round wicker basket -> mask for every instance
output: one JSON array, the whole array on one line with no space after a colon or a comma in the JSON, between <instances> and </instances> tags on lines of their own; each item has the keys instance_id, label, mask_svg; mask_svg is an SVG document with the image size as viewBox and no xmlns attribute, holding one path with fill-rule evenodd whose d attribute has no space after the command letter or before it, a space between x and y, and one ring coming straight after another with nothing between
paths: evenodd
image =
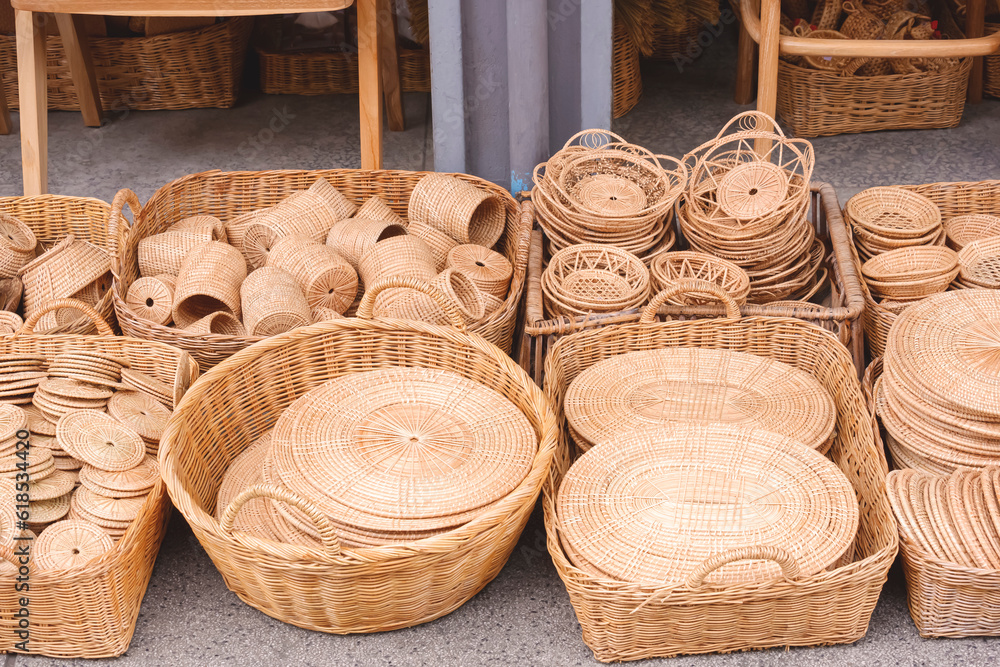
<instances>
[{"instance_id":1,"label":"round wicker basket","mask_svg":"<svg viewBox=\"0 0 1000 667\"><path fill-rule=\"evenodd\" d=\"M187 328L197 320L213 312L225 310L239 319L241 313L240 288L247 275L247 266L243 256L232 246L219 242L208 242L192 250L185 258L177 278L172 313L174 321L179 328Z\"/></svg>"},{"instance_id":2,"label":"round wicker basket","mask_svg":"<svg viewBox=\"0 0 1000 667\"><path fill-rule=\"evenodd\" d=\"M411 223L422 223L443 232L460 243L471 243L488 247L494 246L503 234L505 219L503 202L495 196L453 176L445 174L428 174L419 181L411 193L408 208L408 218Z\"/></svg>"},{"instance_id":3,"label":"round wicker basket","mask_svg":"<svg viewBox=\"0 0 1000 667\"><path fill-rule=\"evenodd\" d=\"M240 290L243 325L247 333L252 336L272 336L312 322L312 312L295 276L281 268L270 266L265 266L251 272L243 282Z\"/></svg>"}]
</instances>

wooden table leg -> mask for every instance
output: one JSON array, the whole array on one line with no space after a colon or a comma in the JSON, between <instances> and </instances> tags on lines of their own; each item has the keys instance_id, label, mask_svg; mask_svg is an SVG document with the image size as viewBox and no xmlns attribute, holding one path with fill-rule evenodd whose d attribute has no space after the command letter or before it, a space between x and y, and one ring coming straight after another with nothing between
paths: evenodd
<instances>
[{"instance_id":1,"label":"wooden table leg","mask_svg":"<svg viewBox=\"0 0 1000 667\"><path fill-rule=\"evenodd\" d=\"M390 131L405 131L405 118L403 110L397 43L397 24L395 8L391 7L384 13L380 10L378 23L379 35L379 50L383 92L386 106L387 124Z\"/></svg>"},{"instance_id":2,"label":"wooden table leg","mask_svg":"<svg viewBox=\"0 0 1000 667\"><path fill-rule=\"evenodd\" d=\"M967 38L975 38L984 36L985 10L985 0L968 0L966 4L966 16L964 30ZM982 101L984 83L983 56L973 58L973 65L971 70L967 96L968 102L973 103L978 103Z\"/></svg>"},{"instance_id":3,"label":"wooden table leg","mask_svg":"<svg viewBox=\"0 0 1000 667\"><path fill-rule=\"evenodd\" d=\"M756 62L756 45L741 20L740 22L737 61L736 85L734 96L736 104L750 104L754 98L753 86Z\"/></svg>"},{"instance_id":4,"label":"wooden table leg","mask_svg":"<svg viewBox=\"0 0 1000 667\"><path fill-rule=\"evenodd\" d=\"M779 53L779 47L780 5L779 0L761 0L761 33L759 47L758 85L757 100L757 110L775 118ZM755 145L755 150L761 154L768 152L770 148L770 141L765 139L757 139Z\"/></svg>"},{"instance_id":5,"label":"wooden table leg","mask_svg":"<svg viewBox=\"0 0 1000 667\"><path fill-rule=\"evenodd\" d=\"M6 94L1 84L0 87L0 135L9 135L13 130L11 118L6 98Z\"/></svg>"},{"instance_id":6,"label":"wooden table leg","mask_svg":"<svg viewBox=\"0 0 1000 667\"><path fill-rule=\"evenodd\" d=\"M357 0L357 17L358 39L360 129L361 161L362 169L380 169L382 158L382 89L379 62L378 16L380 11L388 11L388 0Z\"/></svg>"},{"instance_id":7,"label":"wooden table leg","mask_svg":"<svg viewBox=\"0 0 1000 667\"><path fill-rule=\"evenodd\" d=\"M55 14L59 31L66 53L71 74L85 124L90 127L101 127L103 112L99 90L85 25L86 19L85 15Z\"/></svg>"},{"instance_id":8,"label":"wooden table leg","mask_svg":"<svg viewBox=\"0 0 1000 667\"><path fill-rule=\"evenodd\" d=\"M16 10L15 17L18 71L23 182L24 194L28 196L42 194L47 191L47 92L46 39L44 17L31 11Z\"/></svg>"}]
</instances>

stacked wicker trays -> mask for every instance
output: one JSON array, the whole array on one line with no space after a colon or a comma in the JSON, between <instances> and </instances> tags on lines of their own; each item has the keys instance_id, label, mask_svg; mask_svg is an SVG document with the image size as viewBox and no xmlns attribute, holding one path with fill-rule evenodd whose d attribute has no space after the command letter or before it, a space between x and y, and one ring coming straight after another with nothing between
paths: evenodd
<instances>
[{"instance_id":1,"label":"stacked wicker trays","mask_svg":"<svg viewBox=\"0 0 1000 667\"><path fill-rule=\"evenodd\" d=\"M892 325L886 345L882 376L875 388L877 412L888 434L888 445L897 467L919 469L938 474L947 474L960 467L983 467L1000 462L1000 398L996 389L1000 382L1000 369L993 361L996 332L996 315L1000 310L1000 292L993 290L967 289L936 295L907 308Z\"/></svg>"},{"instance_id":2,"label":"stacked wicker trays","mask_svg":"<svg viewBox=\"0 0 1000 667\"><path fill-rule=\"evenodd\" d=\"M112 508L119 518L126 509L135 516L106 553L98 554L112 538L105 529L98 533L88 524L56 522L31 546L36 559L31 574L31 652L62 658L94 658L121 655L129 646L141 603L169 517L170 505L164 486L148 466L142 471L119 473L102 471L87 475L86 484L102 493L91 492L85 506L101 514ZM94 310L80 302L59 301L47 307L74 307L83 310L101 336L33 335L32 328L45 311L31 317L17 336L0 338L0 359L30 358L30 363L41 366L46 374L68 368L66 361L76 359L76 372L89 360L115 358L128 364L133 374L181 395L198 374L198 367L188 354L162 344L115 336ZM27 405L32 458L47 458L57 466L70 459L51 448L57 435L39 411ZM0 649L16 653L18 623L12 612L0 619L5 638L0 641ZM16 610L22 593L15 591L15 574L4 571L1 608ZM58 492L52 474L35 485L39 498ZM52 500L38 500L43 512L67 511L66 504ZM0 554L9 554L10 538L6 523L2 530ZM6 518L12 514L14 497L4 492L2 512ZM95 558L82 564L72 548L88 552ZM127 496L143 500L122 502L106 500ZM138 451L141 458L146 452L140 441Z\"/></svg>"},{"instance_id":3,"label":"stacked wicker trays","mask_svg":"<svg viewBox=\"0 0 1000 667\"><path fill-rule=\"evenodd\" d=\"M828 462L804 444L784 450L787 436L761 435L744 425L672 424L665 432L692 435L690 449L675 452L653 471L661 447L672 447L673 437L648 438L645 429L616 435L590 449L571 468L569 457L559 459L558 473L545 486L543 503L550 551L583 629L583 639L601 661L632 660L651 657L782 646L852 642L863 636L897 548L897 534L881 484L887 471L848 351L821 328L787 318L752 318L653 323L658 305L672 294L668 291L657 296L648 307L641 322L579 332L562 338L551 350L546 363L545 389L556 407L560 422L569 416L569 387L589 369L616 357L667 351L687 354L686 347L755 355L787 364L817 380L836 407L836 424ZM689 487L671 477L677 461L702 460L713 451L707 430L725 431L727 454L715 463L722 471L741 466L730 453L734 445L754 461L751 451L760 438L770 439L769 451L793 451L822 468L837 466L835 487L851 479L850 505L857 499L860 520L854 545L839 557L840 545L851 540L850 510L837 514L845 531L829 543L821 565L788 555L789 543L743 542L745 548L726 552L738 542L719 537L720 554L697 567L692 563L670 575L650 569L631 577L630 565L614 555L627 553L619 547L602 553L587 546L577 526L568 524L564 513L571 502L576 466L597 470L591 465L630 456L628 447L615 447L614 439L627 438L649 455L633 468L637 473L622 485L590 486L608 500L605 509L578 507L579 512L626 512L629 505L611 501L611 496L647 485L651 494L663 493L665 479L672 499L683 489L687 499L705 498L724 505L732 496L713 496L724 478ZM684 515L671 504L640 503L627 523L677 524ZM698 283L699 296L727 297L716 285ZM822 620L804 622L819 599L824 599ZM633 563L661 557L653 545ZM596 545L619 539L617 530L607 532ZM656 530L642 532L646 545Z\"/></svg>"},{"instance_id":4,"label":"stacked wicker trays","mask_svg":"<svg viewBox=\"0 0 1000 667\"><path fill-rule=\"evenodd\" d=\"M441 294L412 280L399 278L372 286L359 309L358 318L329 321L267 339L217 365L187 394L166 428L160 451L161 468L172 497L232 589L249 604L277 618L307 628L336 633L380 631L417 625L449 613L475 594L500 571L530 514L556 451L558 428L546 397L502 351L476 335L422 322L368 320L379 291L408 286L443 300ZM445 376L461 384L495 388L517 423L529 425L532 454L526 469L520 460L516 474L503 476L484 498L471 497L461 484L428 498L428 512L454 518L457 510L472 508L469 524L449 520L418 526L415 534L389 536L377 546L369 544L375 531L360 531L355 520L366 514L365 526L376 520L372 514L354 511L352 521L343 521L350 492L313 504L274 484L252 484L229 502L220 519L215 516L220 493L233 491L223 478L261 438L271 433L274 466L247 467L263 476L276 471L282 485L290 483L277 459L308 443L282 414L298 400L309 402L332 386L354 383L370 373ZM292 544L256 535L245 528L266 498L291 506L306 516L290 511L279 515L317 532L321 543ZM454 439L458 422L439 409L442 401L413 398L413 411L393 428L409 443L437 429L443 444ZM370 442L374 449L384 436L373 427L389 418L390 410L371 415ZM400 385L390 382L370 385L370 390L394 394ZM392 510L425 517L419 504ZM408 476L404 467L382 475L400 480ZM465 326L459 314L447 308L459 330ZM325 460L324 447L316 446L316 463ZM327 517L332 504L340 506L339 517ZM379 494L387 489L369 485L367 491ZM296 408L293 413L305 420L308 415ZM450 493L463 507L443 497ZM314 591L303 599L301 590Z\"/></svg>"},{"instance_id":5,"label":"stacked wicker trays","mask_svg":"<svg viewBox=\"0 0 1000 667\"><path fill-rule=\"evenodd\" d=\"M114 304L125 333L168 343L191 352L205 369L259 339L240 332L232 318L244 307L239 280L231 279L227 289L214 290L194 281L192 294L205 305L186 312L171 308L175 324L183 323L187 330L157 322L143 304L173 290L168 283L148 286L138 281L178 264L178 254L153 253L160 240L186 244L193 232L218 239L222 228L232 253L214 241L220 263L231 257L237 279L240 261L245 261L244 271L264 266L293 274L298 290L305 294L311 312L285 322L299 325L354 312L361 294L358 285L385 276L405 276L438 282L462 307L473 329L509 350L527 256L531 211L528 205L521 207L501 188L470 176L387 171L333 170L328 171L210 172L185 177L161 188L141 210L134 195L123 190L112 205L112 218L120 231L121 247L115 266ZM379 315L444 321L444 312L422 294L397 290L382 297L376 309ZM297 300L266 297L294 290L278 277L245 297L262 334L274 333L267 323L280 321L279 314L269 319L266 305L281 304L291 310ZM453 261L469 270L469 276L449 265L449 253L461 245L482 245L488 253L469 260L469 248L458 252ZM345 286L353 275L356 294L342 294L324 281L339 276ZM217 223L178 230L176 225L210 215ZM131 229L122 221L121 210L126 200L137 214ZM191 281L178 281L173 300L179 303ZM316 267L329 264L336 255L338 271L320 271ZM210 321L196 321L211 314L208 309L229 312ZM206 282L221 283L221 271L205 274ZM161 265L151 260L168 257L173 264ZM189 267L204 273L202 261Z\"/></svg>"},{"instance_id":6,"label":"stacked wicker trays","mask_svg":"<svg viewBox=\"0 0 1000 667\"><path fill-rule=\"evenodd\" d=\"M911 470L889 472L886 484L890 502L899 526L901 548L911 615L922 637L962 637L982 635L1000 635L1000 616L996 599L1000 581L1000 467L990 467L979 470L959 469L947 477Z\"/></svg>"}]
</instances>

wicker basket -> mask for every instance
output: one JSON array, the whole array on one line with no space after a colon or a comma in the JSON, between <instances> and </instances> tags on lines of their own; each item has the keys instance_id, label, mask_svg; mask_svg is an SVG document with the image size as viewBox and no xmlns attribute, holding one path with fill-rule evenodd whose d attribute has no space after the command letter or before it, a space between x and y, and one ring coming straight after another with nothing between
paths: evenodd
<instances>
[{"instance_id":1,"label":"wicker basket","mask_svg":"<svg viewBox=\"0 0 1000 667\"><path fill-rule=\"evenodd\" d=\"M694 43L695 45L698 35L707 28L697 16L687 14L683 28L677 32L672 31L669 27L663 24L654 27L653 50L648 59L659 60L673 60L678 56L684 56Z\"/></svg>"},{"instance_id":2,"label":"wicker basket","mask_svg":"<svg viewBox=\"0 0 1000 667\"><path fill-rule=\"evenodd\" d=\"M984 59L984 93L992 97L1000 97L1000 55L988 56ZM985 34L990 35L1000 30L1000 23L985 23Z\"/></svg>"},{"instance_id":3,"label":"wicker basket","mask_svg":"<svg viewBox=\"0 0 1000 667\"><path fill-rule=\"evenodd\" d=\"M642 81L640 69L640 51L629 35L627 30L620 21L615 21L613 34L612 71L612 116L616 119L625 115L637 104L642 94Z\"/></svg>"},{"instance_id":4,"label":"wicker basket","mask_svg":"<svg viewBox=\"0 0 1000 667\"><path fill-rule=\"evenodd\" d=\"M144 595L170 514L170 503L161 481L154 487L137 518L111 551L99 560L69 572L33 570L31 574L31 602L30 653L61 658L93 658L118 656L128 649ZM84 350L101 352L128 359L133 368L154 377L182 391L198 376L198 367L187 353L162 344L122 337L112 337L110 328L94 310L78 302L57 301L46 307L77 307L85 313L101 336L57 335L32 335L32 320L15 337L0 337L0 354L21 353L44 354L50 361L58 353ZM0 616L0 651L21 652L16 648L18 621L13 614L19 608L18 599L25 594L14 591L14 576L7 576L1 581L0 608L6 611ZM33 320L46 313L43 308Z\"/></svg>"},{"instance_id":5,"label":"wicker basket","mask_svg":"<svg viewBox=\"0 0 1000 667\"><path fill-rule=\"evenodd\" d=\"M89 40L104 109L126 108L136 110L181 109L213 107L226 108L233 106L238 94L252 23L251 18L232 18L202 29L145 37L116 38L96 37ZM48 105L51 110L79 110L79 105L67 58L60 37L48 39ZM18 109L15 35L0 35L0 68L10 109Z\"/></svg>"},{"instance_id":6,"label":"wicker basket","mask_svg":"<svg viewBox=\"0 0 1000 667\"><path fill-rule=\"evenodd\" d=\"M801 137L813 137L894 129L920 129L953 127L959 124L963 112L972 60L966 57L958 67L943 72L876 76L847 76L805 68L785 61L779 62L777 105L778 115L794 135Z\"/></svg>"},{"instance_id":7,"label":"wicker basket","mask_svg":"<svg viewBox=\"0 0 1000 667\"><path fill-rule=\"evenodd\" d=\"M120 205L112 216L112 225L119 227L121 252L114 262L115 285L113 289L115 308L128 335L168 343L190 352L205 370L259 339L216 335L198 336L138 319L127 308L124 299L131 284L139 277L136 253L140 239L164 230L173 222L197 214L210 214L225 222L245 212L272 206L292 192L307 188L320 177L325 178L353 202L359 204L377 195L405 219L410 192L424 172L345 170L310 171L221 172L213 171L185 176L161 187L138 213L131 228L121 220ZM470 328L504 350L510 350L519 301L524 286L533 210L529 204L520 205L502 188L472 176L456 175L500 196L505 202L506 228L497 248L514 266L514 277L503 307Z\"/></svg>"},{"instance_id":8,"label":"wicker basket","mask_svg":"<svg viewBox=\"0 0 1000 667\"><path fill-rule=\"evenodd\" d=\"M77 239L88 241L114 256L115 250L113 243L114 236L109 225L110 205L97 199L45 194L31 197L0 197L0 211L12 215L30 227L38 242L50 247L72 233ZM88 334L96 331L92 322L87 318L72 318L70 323L48 330L46 334ZM96 303L95 308L103 320L109 323L113 330L118 329L110 290Z\"/></svg>"},{"instance_id":9,"label":"wicker basket","mask_svg":"<svg viewBox=\"0 0 1000 667\"><path fill-rule=\"evenodd\" d=\"M319 95L334 94L357 94L359 89L357 54L320 52L306 53L284 53L274 52L257 47L260 65L260 89L267 94ZM430 92L430 58L428 49L397 48L401 87L404 92Z\"/></svg>"},{"instance_id":10,"label":"wicker basket","mask_svg":"<svg viewBox=\"0 0 1000 667\"><path fill-rule=\"evenodd\" d=\"M182 401L163 434L159 456L162 474L173 499L230 587L245 602L282 621L310 629L334 633L374 632L407 627L439 618L457 608L487 584L501 570L531 514L543 482L549 478L559 432L550 404L539 388L500 350L477 335L466 335L452 328L401 320L372 321L365 318L382 286L420 288L418 283L404 280L373 286L359 309L360 318L336 320L301 328L267 340L228 359L210 371ZM330 540L325 547L298 547L228 530L213 514L222 477L230 461L273 426L282 410L304 393L337 376L396 366L445 369L500 391L524 413L539 438L539 448L528 476L494 508L458 529L404 545L347 550ZM253 487L263 496L269 493L267 487Z\"/></svg>"},{"instance_id":11,"label":"wicker basket","mask_svg":"<svg viewBox=\"0 0 1000 667\"><path fill-rule=\"evenodd\" d=\"M851 236L842 217L836 193L830 185L813 182L812 199L808 215L819 236L825 238L834 251L830 260L830 278L820 286L820 295L829 286L829 294L822 305L807 303L799 305L780 304L748 305L742 308L745 315L765 315L779 317L797 317L833 331L851 351L860 374L864 367L864 351L861 315L864 308L864 294L860 279L860 264L856 265ZM524 334L520 351L520 362L538 383L542 382L544 358L547 350L560 337L571 332L607 325L636 321L640 315L637 309L605 315L595 315L572 318L545 319L541 279L547 255L545 233L539 229L532 234L526 293ZM698 306L668 306L659 311L675 318L687 319L722 315L724 310L718 305Z\"/></svg>"},{"instance_id":12,"label":"wicker basket","mask_svg":"<svg viewBox=\"0 0 1000 667\"><path fill-rule=\"evenodd\" d=\"M783 318L755 317L687 322L653 323L658 300L671 293L667 290L654 299L645 315L647 322L580 332L564 338L552 348L545 364L545 390L555 406L560 424L564 425L562 402L568 385L585 369L604 359L627 352L674 347L698 347L748 352L788 363L815 376L833 396L837 409L836 438L829 455L851 481L860 502L861 522L852 559L829 572L791 580L780 578L756 585L662 589L620 582L590 574L573 566L565 551L555 513L558 483L570 464L568 455L557 460L558 473L546 482L543 501L549 550L583 629L583 638L598 659L606 662L682 654L855 642L863 636L897 550L897 530L883 489L886 461L873 436L871 416L866 407L850 353L827 332L807 323Z\"/></svg>"}]
</instances>

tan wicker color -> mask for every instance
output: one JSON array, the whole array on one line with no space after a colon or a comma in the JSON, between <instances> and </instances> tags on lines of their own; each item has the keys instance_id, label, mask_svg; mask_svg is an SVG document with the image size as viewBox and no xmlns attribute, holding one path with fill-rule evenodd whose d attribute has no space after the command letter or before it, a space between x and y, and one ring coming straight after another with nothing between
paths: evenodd
<instances>
[{"instance_id":1,"label":"tan wicker color","mask_svg":"<svg viewBox=\"0 0 1000 667\"><path fill-rule=\"evenodd\" d=\"M388 239L407 235L405 226L387 220L356 217L341 220L330 229L325 241L326 245L330 247L351 264L354 269L358 269L361 258L378 243Z\"/></svg>"},{"instance_id":2,"label":"tan wicker color","mask_svg":"<svg viewBox=\"0 0 1000 667\"><path fill-rule=\"evenodd\" d=\"M18 275L23 266L35 257L36 239L31 229L22 222L10 214L0 211L0 278L12 278Z\"/></svg>"},{"instance_id":3,"label":"tan wicker color","mask_svg":"<svg viewBox=\"0 0 1000 667\"><path fill-rule=\"evenodd\" d=\"M205 229L206 227L211 228L213 236L211 240L217 240L229 243L225 224L220 220L214 216L200 215L195 215L181 220L170 226L167 231L185 231L194 230L199 232Z\"/></svg>"},{"instance_id":4,"label":"tan wicker color","mask_svg":"<svg viewBox=\"0 0 1000 667\"><path fill-rule=\"evenodd\" d=\"M33 556L38 567L45 570L71 570L83 566L113 549L114 543L108 534L97 525L89 522L67 520L52 524L41 533L34 545Z\"/></svg>"},{"instance_id":5,"label":"tan wicker color","mask_svg":"<svg viewBox=\"0 0 1000 667\"><path fill-rule=\"evenodd\" d=\"M247 264L239 251L227 244L219 242L208 242L197 247L186 256L178 274L172 311L173 320L179 328L186 328L200 318L217 311L226 311L238 318L241 312L240 297L240 287L247 274Z\"/></svg>"},{"instance_id":6,"label":"tan wicker color","mask_svg":"<svg viewBox=\"0 0 1000 667\"><path fill-rule=\"evenodd\" d=\"M407 228L410 235L423 241L429 249L433 258L435 270L439 272L447 268L448 255L454 248L459 247L460 243L447 234L427 224L417 221L411 221Z\"/></svg>"},{"instance_id":7,"label":"tan wicker color","mask_svg":"<svg viewBox=\"0 0 1000 667\"><path fill-rule=\"evenodd\" d=\"M418 181L411 194L408 206L408 219L412 222L422 223L445 233L460 243L472 243L488 247L494 246L503 234L505 221L503 201L494 195L471 184L447 174L428 174Z\"/></svg>"},{"instance_id":8,"label":"tan wicker color","mask_svg":"<svg viewBox=\"0 0 1000 667\"><path fill-rule=\"evenodd\" d=\"M319 178L306 191L318 195L325 201L332 211L335 219L340 220L350 218L356 215L358 210L358 206L348 199L334 186L327 180L323 178ZM319 242L323 239L317 239Z\"/></svg>"},{"instance_id":9,"label":"tan wicker color","mask_svg":"<svg viewBox=\"0 0 1000 667\"><path fill-rule=\"evenodd\" d=\"M816 4L811 17L810 24L816 26L816 30L835 30L841 23L840 18L847 4L839 0L819 0Z\"/></svg>"},{"instance_id":10,"label":"tan wicker color","mask_svg":"<svg viewBox=\"0 0 1000 667\"><path fill-rule=\"evenodd\" d=\"M703 280L717 284L724 289L738 305L744 305L750 290L750 280L745 271L735 264L714 256L693 251L675 251L659 255L651 262L650 269L653 291L660 292L671 282L688 279ZM693 297L672 297L670 303L677 305L704 305L707 301Z\"/></svg>"},{"instance_id":11,"label":"tan wicker color","mask_svg":"<svg viewBox=\"0 0 1000 667\"><path fill-rule=\"evenodd\" d=\"M346 316L328 308L320 307L312 309L312 323L316 323L329 320L337 319L341 319Z\"/></svg>"},{"instance_id":12,"label":"tan wicker color","mask_svg":"<svg viewBox=\"0 0 1000 667\"><path fill-rule=\"evenodd\" d=\"M111 269L111 258L106 251L91 243L68 235L61 241L22 267L19 274L24 286L23 304L25 316L30 316L49 301L71 297L96 281L100 281Z\"/></svg>"},{"instance_id":13,"label":"tan wicker color","mask_svg":"<svg viewBox=\"0 0 1000 667\"><path fill-rule=\"evenodd\" d=\"M850 353L827 332L815 326L788 318L751 317L735 319L653 323L658 301L670 295L662 292L648 309L644 322L587 330L564 337L550 349L546 364L545 387L563 424L562 402L568 385L583 371L599 361L627 352L682 347L696 347L746 352L783 361L811 374L821 382L837 405L837 427L829 456L851 482L859 504L860 522L852 556L828 571L793 579L778 578L758 585L708 586L650 587L624 583L577 568L569 558L556 512L560 479L570 465L568 455L557 460L558 472L547 481L543 497L548 548L582 627L584 641L601 661L631 660L680 654L855 642L863 636L897 550L896 528L883 490L886 463L874 437L871 416L865 404ZM733 556L740 559L759 558L760 552L748 551ZM822 607L819 620L810 622L812 611ZM720 291L709 283L707 289Z\"/></svg>"},{"instance_id":14,"label":"tan wicker color","mask_svg":"<svg viewBox=\"0 0 1000 667\"><path fill-rule=\"evenodd\" d=\"M192 334L211 334L216 335L246 337L247 333L242 321L228 311L215 311L189 324L184 330Z\"/></svg>"},{"instance_id":15,"label":"tan wicker color","mask_svg":"<svg viewBox=\"0 0 1000 667\"><path fill-rule=\"evenodd\" d=\"M265 265L268 254L281 237L296 234L303 235L317 242L323 242L331 229L341 219L340 212L331 205L329 200L317 191L311 189L293 193L279 203L257 216L255 220L248 225L243 235L242 251L251 267L258 268Z\"/></svg>"},{"instance_id":16,"label":"tan wicker color","mask_svg":"<svg viewBox=\"0 0 1000 667\"><path fill-rule=\"evenodd\" d=\"M279 268L293 274L311 309L323 307L343 314L353 302L358 291L358 276L354 268L331 247L299 235L290 235L279 240L268 255L267 267Z\"/></svg>"},{"instance_id":17,"label":"tan wicker color","mask_svg":"<svg viewBox=\"0 0 1000 667\"><path fill-rule=\"evenodd\" d=\"M437 299L420 291L398 287L383 290L374 303L373 315L380 318L396 318L410 320L416 320L437 324L448 324L450 320L449 312L442 308ZM451 269L447 269L426 283L432 289L441 293L454 311L466 325L482 320L486 313L482 294L476 285L464 274ZM384 279L394 283L402 279L421 280L413 277L390 276Z\"/></svg>"},{"instance_id":18,"label":"tan wicker color","mask_svg":"<svg viewBox=\"0 0 1000 667\"><path fill-rule=\"evenodd\" d=\"M861 58L826 56L805 56L798 60L813 69L822 71L833 72L846 76L854 74L862 67L871 62L871 59ZM816 29L800 24L793 29L794 36L818 39L829 39L850 40L848 36L834 29Z\"/></svg>"},{"instance_id":19,"label":"tan wicker color","mask_svg":"<svg viewBox=\"0 0 1000 667\"><path fill-rule=\"evenodd\" d=\"M110 472L127 470L133 468L141 462L145 454L145 448L141 437L131 429L103 412L92 410L78 410L65 414L57 424L57 439L61 448L75 458L93 466Z\"/></svg>"},{"instance_id":20,"label":"tan wicker color","mask_svg":"<svg viewBox=\"0 0 1000 667\"><path fill-rule=\"evenodd\" d=\"M379 196L374 196L365 201L358 209L355 214L357 218L387 222L405 227L408 223L390 207Z\"/></svg>"},{"instance_id":21,"label":"tan wicker color","mask_svg":"<svg viewBox=\"0 0 1000 667\"><path fill-rule=\"evenodd\" d=\"M1000 288L1000 237L992 237L970 242L958 253L958 260L961 266L960 277L963 283L969 286L996 289Z\"/></svg>"},{"instance_id":22,"label":"tan wicker color","mask_svg":"<svg viewBox=\"0 0 1000 667\"><path fill-rule=\"evenodd\" d=\"M250 487L261 483L261 473L265 457L270 449L270 432L249 446L229 464L223 477L218 491L214 515L216 519L220 519L233 499ZM266 497L256 497L245 502L235 517L233 526L234 530L268 540L279 541L271 522L270 516L271 500Z\"/></svg>"},{"instance_id":23,"label":"tan wicker color","mask_svg":"<svg viewBox=\"0 0 1000 667\"><path fill-rule=\"evenodd\" d=\"M638 102L641 96L643 88L640 67L640 52L621 21L616 20L613 27L612 44L612 118L617 119L628 113Z\"/></svg>"},{"instance_id":24,"label":"tan wicker color","mask_svg":"<svg viewBox=\"0 0 1000 667\"><path fill-rule=\"evenodd\" d=\"M454 247L448 254L447 261L447 267L464 274L483 292L502 299L506 298L513 274L513 266L503 255L482 246L471 244L465 244Z\"/></svg>"},{"instance_id":25,"label":"tan wicker color","mask_svg":"<svg viewBox=\"0 0 1000 667\"><path fill-rule=\"evenodd\" d=\"M107 406L108 414L122 423L128 426L141 436L144 441L159 441L163 430L170 415L170 410L150 395L140 391L117 391L109 400Z\"/></svg>"},{"instance_id":26,"label":"tan wicker color","mask_svg":"<svg viewBox=\"0 0 1000 667\"><path fill-rule=\"evenodd\" d=\"M549 476L558 431L548 402L527 376L502 351L476 336L429 324L396 320L383 322L366 320L380 285L371 286L356 319L337 320L298 329L264 341L217 365L185 398L168 425L160 450L161 471L176 503L231 588L249 604L285 622L320 631L340 633L379 631L407 627L435 619L457 608L489 582L503 566L533 508L543 481ZM501 392L527 419L539 444L527 475L515 489L473 522L444 533L400 546L349 548L339 545L333 527L312 504L273 487L255 484L235 497L218 520L213 516L222 477L232 461L273 427L280 413L298 397L328 381L351 374L400 367L446 370ZM244 503L260 496L295 505L315 520L322 542L320 546L296 546L233 531L234 520ZM230 417L220 424L203 410L209 404ZM293 591L314 591L305 598ZM278 376L295 380L273 382ZM366 354L353 354L360 345Z\"/></svg>"},{"instance_id":27,"label":"tan wicker color","mask_svg":"<svg viewBox=\"0 0 1000 667\"><path fill-rule=\"evenodd\" d=\"M372 245L370 249L363 254L358 263L358 272L362 282L366 285L372 285L381 278L396 277L410 277L420 280L432 280L436 274L434 258L428 246L417 236L409 234L387 238Z\"/></svg>"},{"instance_id":28,"label":"tan wicker color","mask_svg":"<svg viewBox=\"0 0 1000 667\"><path fill-rule=\"evenodd\" d=\"M266 216L269 208L263 208L246 212L232 217L226 221L225 226L227 234L227 242L242 251L244 237L249 226Z\"/></svg>"},{"instance_id":29,"label":"tan wicker color","mask_svg":"<svg viewBox=\"0 0 1000 667\"><path fill-rule=\"evenodd\" d=\"M130 287L126 297L125 302L136 316L163 325L169 324L172 320L173 292L172 286L167 284L159 277L143 277L134 282Z\"/></svg>"},{"instance_id":30,"label":"tan wicker color","mask_svg":"<svg viewBox=\"0 0 1000 667\"><path fill-rule=\"evenodd\" d=\"M17 331L23 324L23 320L18 314L10 311L0 310L0 335L8 335Z\"/></svg>"},{"instance_id":31,"label":"tan wicker color","mask_svg":"<svg viewBox=\"0 0 1000 667\"><path fill-rule=\"evenodd\" d=\"M182 230L170 230L144 239L139 243L138 252L139 268L141 276L148 277L162 274L177 276L184 258L190 251L209 241L219 240L215 231L209 224L201 227Z\"/></svg>"},{"instance_id":32,"label":"tan wicker color","mask_svg":"<svg viewBox=\"0 0 1000 667\"><path fill-rule=\"evenodd\" d=\"M41 477L34 477L29 483L29 495L32 501L39 501L50 500L64 496L72 492L76 484L75 476L67 471L57 469ZM36 443L33 447L39 447ZM53 466L55 461L53 455Z\"/></svg>"},{"instance_id":33,"label":"tan wicker color","mask_svg":"<svg viewBox=\"0 0 1000 667\"><path fill-rule=\"evenodd\" d=\"M125 471L110 472L88 465L82 467L79 474L81 483L96 492L106 496L115 497L132 497L131 494L148 493L155 485L159 478L159 468L156 458L147 454L138 466Z\"/></svg>"},{"instance_id":34,"label":"tan wicker color","mask_svg":"<svg viewBox=\"0 0 1000 667\"><path fill-rule=\"evenodd\" d=\"M249 335L265 337L274 335L311 323L312 315L309 305L294 275L283 269L273 266L264 266L250 273L244 281L240 289L244 328Z\"/></svg>"},{"instance_id":35,"label":"tan wicker color","mask_svg":"<svg viewBox=\"0 0 1000 667\"><path fill-rule=\"evenodd\" d=\"M958 251L971 242L996 236L1000 236L1000 216L983 214L970 214L966 215L959 215L945 219L943 224L947 237L948 245Z\"/></svg>"},{"instance_id":36,"label":"tan wicker color","mask_svg":"<svg viewBox=\"0 0 1000 667\"><path fill-rule=\"evenodd\" d=\"M612 246L592 244L579 244L562 249L553 255L542 277L542 288L546 301L546 310L553 316L569 314L574 315L625 310L639 306L648 299L650 286L649 271L640 259L632 254Z\"/></svg>"}]
</instances>

